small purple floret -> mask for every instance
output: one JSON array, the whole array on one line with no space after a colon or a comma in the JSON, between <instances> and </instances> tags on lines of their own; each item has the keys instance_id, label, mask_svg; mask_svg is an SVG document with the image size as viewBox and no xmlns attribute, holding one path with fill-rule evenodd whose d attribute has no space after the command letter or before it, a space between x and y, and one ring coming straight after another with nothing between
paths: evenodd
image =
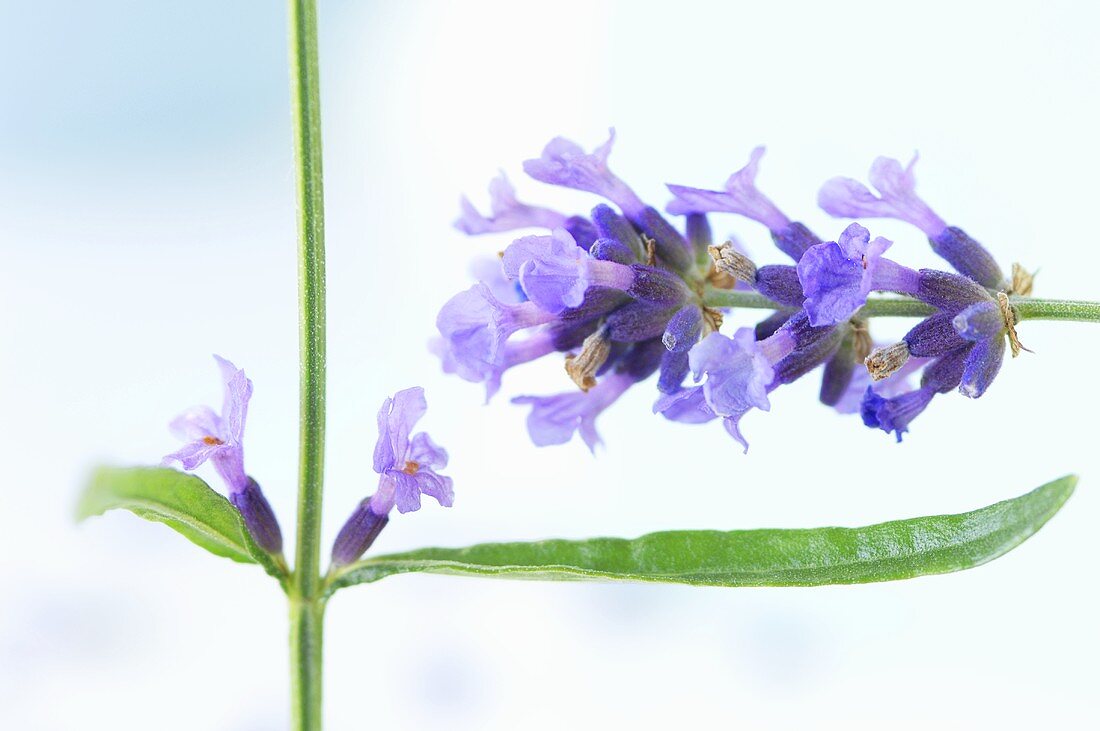
<instances>
[{"instance_id":1,"label":"small purple floret","mask_svg":"<svg viewBox=\"0 0 1100 731\"><path fill-rule=\"evenodd\" d=\"M776 207L774 203L756 188L755 182L760 160L766 150L762 146L754 149L746 166L731 175L727 180L723 192L678 185L666 185L675 198L665 209L671 214L692 214L712 212L728 212L741 215L763 224L773 231L782 231L790 225L790 220Z\"/></svg>"},{"instance_id":2,"label":"small purple floret","mask_svg":"<svg viewBox=\"0 0 1100 731\"><path fill-rule=\"evenodd\" d=\"M850 178L837 177L826 182L818 193L818 205L834 217L857 218L880 217L900 219L920 228L928 237L934 237L948 227L915 192L916 183L913 168L918 158L916 154L904 169L897 160L880 156L873 162L868 178L880 195L875 195L862 184Z\"/></svg>"},{"instance_id":3,"label":"small purple floret","mask_svg":"<svg viewBox=\"0 0 1100 731\"><path fill-rule=\"evenodd\" d=\"M370 501L371 510L380 515L385 515L395 506L402 513L418 510L421 504L420 494L430 495L442 506L449 507L453 504L453 483L451 478L438 474L437 470L446 467L448 459L447 452L434 443L426 433L419 433L410 438L411 429L427 410L423 387L414 387L397 392L392 399L387 397L378 414L378 427L379 433L374 452L373 467L380 476L378 489Z\"/></svg>"},{"instance_id":4,"label":"small purple floret","mask_svg":"<svg viewBox=\"0 0 1100 731\"><path fill-rule=\"evenodd\" d=\"M523 163L524 171L533 178L542 182L597 194L615 203L627 217L636 221L646 206L631 189L608 169L607 162L616 134L611 128L608 140L591 153L587 153L576 143L560 137L552 140L545 147L540 158L528 160Z\"/></svg>"},{"instance_id":5,"label":"small purple floret","mask_svg":"<svg viewBox=\"0 0 1100 731\"><path fill-rule=\"evenodd\" d=\"M836 241L819 244L808 250L797 265L798 276L806 299L804 307L813 326L837 324L848 319L864 304L869 293L875 290L885 290L914 294L920 285L918 272L901 266L881 255L893 244L881 236L871 241L869 231L859 224L850 224Z\"/></svg>"},{"instance_id":6,"label":"small purple floret","mask_svg":"<svg viewBox=\"0 0 1100 731\"><path fill-rule=\"evenodd\" d=\"M593 454L602 441L595 427L595 419L622 395L636 381L630 374L620 372L608 375L587 392L575 391L549 396L520 396L512 399L512 403L531 405L532 409L527 419L527 426L530 437L536 446L544 446L568 443L577 432Z\"/></svg>"},{"instance_id":7,"label":"small purple floret","mask_svg":"<svg viewBox=\"0 0 1100 731\"><path fill-rule=\"evenodd\" d=\"M470 201L464 196L460 199L461 215L454 223L455 228L468 235L502 232L526 228L538 228L551 229L563 227L567 220L566 216L550 209L521 203L517 200L514 188L502 171L499 176L491 181L489 186L491 215L487 217L480 214Z\"/></svg>"}]
</instances>

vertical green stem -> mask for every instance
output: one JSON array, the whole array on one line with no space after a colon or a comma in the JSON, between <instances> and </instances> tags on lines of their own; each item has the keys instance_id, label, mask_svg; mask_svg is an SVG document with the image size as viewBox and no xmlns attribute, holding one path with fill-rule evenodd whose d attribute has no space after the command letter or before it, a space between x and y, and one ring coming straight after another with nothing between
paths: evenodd
<instances>
[{"instance_id":1,"label":"vertical green stem","mask_svg":"<svg viewBox=\"0 0 1100 731\"><path fill-rule=\"evenodd\" d=\"M321 135L316 0L290 0L290 54L298 207L300 331L300 438L298 515L295 569L290 591L292 726L296 731L318 731L321 727L323 623L324 604L320 594L320 538L324 459L326 347L325 336L325 270Z\"/></svg>"}]
</instances>

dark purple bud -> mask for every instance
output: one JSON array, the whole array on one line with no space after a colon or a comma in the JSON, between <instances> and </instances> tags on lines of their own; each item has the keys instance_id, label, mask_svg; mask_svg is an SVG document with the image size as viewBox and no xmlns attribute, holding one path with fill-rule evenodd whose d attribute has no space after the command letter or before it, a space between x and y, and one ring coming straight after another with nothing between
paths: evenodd
<instances>
[{"instance_id":1,"label":"dark purple bud","mask_svg":"<svg viewBox=\"0 0 1100 731\"><path fill-rule=\"evenodd\" d=\"M563 227L574 239L579 246L587 250L595 241L598 237L597 229L592 223L583 217L579 216L572 216L566 220Z\"/></svg>"},{"instance_id":2,"label":"dark purple bud","mask_svg":"<svg viewBox=\"0 0 1100 731\"><path fill-rule=\"evenodd\" d=\"M590 254L596 259L607 261L612 261L619 264L628 265L635 263L637 259L629 247L615 239L607 238L600 238L593 243L590 249Z\"/></svg>"},{"instance_id":3,"label":"dark purple bud","mask_svg":"<svg viewBox=\"0 0 1100 731\"><path fill-rule=\"evenodd\" d=\"M658 337L634 345L629 351L622 356L617 372L627 375L635 381L641 381L649 377L660 367L663 356L668 352Z\"/></svg>"},{"instance_id":4,"label":"dark purple bud","mask_svg":"<svg viewBox=\"0 0 1100 731\"><path fill-rule=\"evenodd\" d=\"M789 265L765 265L757 269L756 276L755 289L761 294L782 305L796 308L802 306L804 299L803 289L799 279L796 267Z\"/></svg>"},{"instance_id":5,"label":"dark purple bud","mask_svg":"<svg viewBox=\"0 0 1100 731\"><path fill-rule=\"evenodd\" d=\"M797 262L808 249L823 242L803 224L799 222L793 222L779 230L772 230L771 234L773 241L779 250L786 254Z\"/></svg>"},{"instance_id":6,"label":"dark purple bud","mask_svg":"<svg viewBox=\"0 0 1100 731\"><path fill-rule=\"evenodd\" d=\"M586 320L559 322L549 326L549 330L552 344L555 351L568 351L581 347L585 339L599 327L599 320L594 318Z\"/></svg>"},{"instance_id":7,"label":"dark purple bud","mask_svg":"<svg viewBox=\"0 0 1100 731\"><path fill-rule=\"evenodd\" d=\"M659 392L670 394L677 392L680 388L689 371L689 357L688 350L682 351L666 351L662 357L660 368L660 373L657 385Z\"/></svg>"},{"instance_id":8,"label":"dark purple bud","mask_svg":"<svg viewBox=\"0 0 1100 731\"><path fill-rule=\"evenodd\" d=\"M849 334L842 342L834 354L825 364L819 397L821 402L829 406L835 406L844 395L849 387L857 366L854 348L854 336Z\"/></svg>"},{"instance_id":9,"label":"dark purple bud","mask_svg":"<svg viewBox=\"0 0 1100 731\"><path fill-rule=\"evenodd\" d=\"M592 219L599 237L613 239L628 247L638 260L644 260L646 256L646 247L638 233L627 219L619 214L606 204L600 204L592 210Z\"/></svg>"},{"instance_id":10,"label":"dark purple bud","mask_svg":"<svg viewBox=\"0 0 1100 731\"><path fill-rule=\"evenodd\" d=\"M924 302L946 312L956 313L971 304L982 301L990 301L992 298L984 288L973 280L967 277L937 270L921 269L919 273L918 288L914 296Z\"/></svg>"},{"instance_id":11,"label":"dark purple bud","mask_svg":"<svg viewBox=\"0 0 1100 731\"><path fill-rule=\"evenodd\" d=\"M676 312L668 322L662 338L663 343L669 351L678 352L687 352L701 337L703 325L703 313L697 305L688 305Z\"/></svg>"},{"instance_id":12,"label":"dark purple bud","mask_svg":"<svg viewBox=\"0 0 1100 731\"><path fill-rule=\"evenodd\" d=\"M686 230L687 238L695 252L696 258L702 261L706 261L708 257L708 248L713 242L712 230L705 214L701 213L691 213L686 216Z\"/></svg>"},{"instance_id":13,"label":"dark purple bud","mask_svg":"<svg viewBox=\"0 0 1100 731\"><path fill-rule=\"evenodd\" d=\"M805 310L800 310L789 317L785 327L794 338L796 349L805 349L814 345L823 339L831 338L836 334L838 329L836 325L813 326L809 324L809 319Z\"/></svg>"},{"instance_id":14,"label":"dark purple bud","mask_svg":"<svg viewBox=\"0 0 1100 731\"><path fill-rule=\"evenodd\" d=\"M832 326L824 328L815 328L828 332L816 334L814 339L805 347L796 350L782 359L774 366L775 376L772 384L787 384L794 381L813 370L832 357L840 345L846 333L843 328Z\"/></svg>"},{"instance_id":15,"label":"dark purple bud","mask_svg":"<svg viewBox=\"0 0 1100 731\"><path fill-rule=\"evenodd\" d=\"M931 389L936 393L947 393L958 387L962 379L967 359L973 346L970 342L964 346L940 357L924 368L921 380L921 387Z\"/></svg>"},{"instance_id":16,"label":"dark purple bud","mask_svg":"<svg viewBox=\"0 0 1100 731\"><path fill-rule=\"evenodd\" d=\"M997 375L1001 367L1004 357L1006 337L999 335L980 341L974 344L966 361L959 388L960 392L967 397L975 399L981 397Z\"/></svg>"},{"instance_id":17,"label":"dark purple bud","mask_svg":"<svg viewBox=\"0 0 1100 731\"><path fill-rule=\"evenodd\" d=\"M338 533L332 549L332 563L337 566L350 564L357 560L368 550L389 520L388 515L378 515L370 509L370 498L359 503L355 510Z\"/></svg>"},{"instance_id":18,"label":"dark purple bud","mask_svg":"<svg viewBox=\"0 0 1100 731\"><path fill-rule=\"evenodd\" d=\"M659 258L678 271L687 272L694 266L694 256L689 245L682 235L655 209L651 207L646 207L636 223L648 237L654 241L656 254Z\"/></svg>"},{"instance_id":19,"label":"dark purple bud","mask_svg":"<svg viewBox=\"0 0 1100 731\"><path fill-rule=\"evenodd\" d=\"M763 340L771 336L791 318L791 312L777 311L755 325L755 339L758 341Z\"/></svg>"},{"instance_id":20,"label":"dark purple bud","mask_svg":"<svg viewBox=\"0 0 1100 731\"><path fill-rule=\"evenodd\" d=\"M1005 285L1005 277L999 266L990 253L979 243L964 232L961 228L950 226L935 236L929 238L933 251L950 263L957 271L984 286L991 289L1002 289Z\"/></svg>"},{"instance_id":21,"label":"dark purple bud","mask_svg":"<svg viewBox=\"0 0 1100 731\"><path fill-rule=\"evenodd\" d=\"M677 309L639 301L627 304L611 313L606 320L609 338L614 341L637 342L661 337L669 320Z\"/></svg>"},{"instance_id":22,"label":"dark purple bud","mask_svg":"<svg viewBox=\"0 0 1100 731\"><path fill-rule=\"evenodd\" d=\"M927 318L916 325L902 338L907 345L910 355L921 357L938 357L966 345L968 341L960 336L953 325L953 315L940 313Z\"/></svg>"},{"instance_id":23,"label":"dark purple bud","mask_svg":"<svg viewBox=\"0 0 1100 731\"><path fill-rule=\"evenodd\" d=\"M257 482L249 476L245 489L230 493L230 499L241 515L245 524L257 545L269 553L278 554L282 553L283 543L281 531L275 515Z\"/></svg>"},{"instance_id":24,"label":"dark purple bud","mask_svg":"<svg viewBox=\"0 0 1100 731\"><path fill-rule=\"evenodd\" d=\"M688 292L681 278L666 270L634 263L631 267L634 273L634 279L626 292L635 299L659 305L668 306L681 304L687 296Z\"/></svg>"},{"instance_id":25,"label":"dark purple bud","mask_svg":"<svg viewBox=\"0 0 1100 731\"><path fill-rule=\"evenodd\" d=\"M581 305L575 308L569 308L561 312L558 317L562 322L583 322L602 317L608 313L629 301L629 297L619 290L613 288L597 286L591 286L585 292Z\"/></svg>"},{"instance_id":26,"label":"dark purple bud","mask_svg":"<svg viewBox=\"0 0 1100 731\"><path fill-rule=\"evenodd\" d=\"M607 359L603 364L596 372L597 377L601 376L610 371L612 367L618 364L623 355L632 347L630 343L619 342L611 341L610 348Z\"/></svg>"},{"instance_id":27,"label":"dark purple bud","mask_svg":"<svg viewBox=\"0 0 1100 731\"><path fill-rule=\"evenodd\" d=\"M965 340L978 341L1003 334L1006 329L1005 316L997 302L990 301L973 304L958 313L952 320L953 327Z\"/></svg>"}]
</instances>

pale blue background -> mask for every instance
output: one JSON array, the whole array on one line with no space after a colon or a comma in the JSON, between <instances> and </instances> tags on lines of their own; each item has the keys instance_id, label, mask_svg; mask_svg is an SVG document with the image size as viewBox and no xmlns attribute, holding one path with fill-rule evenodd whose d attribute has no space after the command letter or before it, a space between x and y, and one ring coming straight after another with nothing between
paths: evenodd
<instances>
[{"instance_id":1,"label":"pale blue background","mask_svg":"<svg viewBox=\"0 0 1100 731\"><path fill-rule=\"evenodd\" d=\"M327 713L331 729L634 727L873 728L1081 727L1096 723L1100 606L1095 583L1096 451L1095 325L1026 324L1019 334L1036 353L1010 362L982 402L940 398L901 446L815 404L817 376L775 394L772 412L745 418L752 451L744 457L719 429L673 426L648 415L653 389L639 388L600 421L608 448L593 460L580 445L536 450L505 396L569 388L554 362L508 376L503 397L483 409L478 387L441 375L425 348L439 304L467 283L467 260L506 246L507 238L465 240L449 227L462 191L484 206L486 181L503 166L525 197L583 211L596 201L522 179L518 164L558 133L594 146L614 123L620 134L612 165L648 200L664 203L663 181L719 185L757 143L769 144L760 182L786 210L825 234L839 227L812 206L818 184L836 173L862 177L874 155L921 153L920 188L943 215L987 243L1002 261L1040 267L1039 294L1100 299L1095 219L1100 142L1098 14L1093 3L705 3L335 2L321 2L330 285L330 439L326 534L373 488L369 462L375 409L388 392L423 383L432 407L423 425L452 452L457 505L396 518L377 544L380 550L550 536L633 535L661 528L850 525L975 507L1020 493L1070 470L1085 475L1079 494L1044 532L1010 556L973 572L887 585L800 590L746 590L514 583L408 576L342 593L329 607ZM211 351L244 365L256 386L248 433L248 462L290 530L295 477L297 359L293 199L283 8L280 2L0 2L0 409L4 482L0 502L0 727L16 729L277 729L286 727L285 611L275 586L257 571L211 558L164 529L119 513L75 529L69 517L81 480L95 462L150 463L175 447L163 425L184 406L220 399ZM900 258L915 265L936 263L913 229L882 223ZM778 261L759 226L727 217L715 229L739 234L762 260ZM875 325L884 340L904 324Z\"/></svg>"}]
</instances>

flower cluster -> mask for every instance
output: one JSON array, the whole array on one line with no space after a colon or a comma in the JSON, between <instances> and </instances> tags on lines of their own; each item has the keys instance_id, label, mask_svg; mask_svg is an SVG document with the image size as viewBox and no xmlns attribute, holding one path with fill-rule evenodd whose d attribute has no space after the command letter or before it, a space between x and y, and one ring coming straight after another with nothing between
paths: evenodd
<instances>
[{"instance_id":1,"label":"flower cluster","mask_svg":"<svg viewBox=\"0 0 1100 731\"><path fill-rule=\"evenodd\" d=\"M378 437L374 450L373 465L380 478L375 494L361 501L338 534L332 552L333 564L338 566L354 562L368 549L388 522L389 514L395 506L402 513L419 510L422 495L428 495L447 508L453 504L453 481L436 471L447 466L448 454L425 433L411 434L412 427L427 411L423 388L413 387L399 392L384 402L378 415ZM243 437L248 405L254 387L243 371L219 356L215 356L223 377L224 401L221 415L206 406L192 407L170 423L170 430L186 444L163 459L164 465L176 462L190 472L209 460L227 485L229 498L238 511L257 545L285 564L282 554L283 538L275 514L256 481L245 473L243 460Z\"/></svg>"},{"instance_id":2,"label":"flower cluster","mask_svg":"<svg viewBox=\"0 0 1100 731\"><path fill-rule=\"evenodd\" d=\"M495 394L507 369L555 353L564 353L564 370L577 389L552 396L519 396L512 402L532 407L526 424L536 445L567 443L577 431L591 450L600 442L595 419L629 388L657 373L656 413L676 422L697 423L720 419L728 432L747 449L739 424L750 409L768 410L772 390L823 366L820 400L844 413L861 412L865 424L901 436L934 395L957 389L973 399L983 395L1000 367L1006 342L1018 353L1010 294L1028 294L1031 278L1015 267L1010 281L990 254L961 228L947 225L916 193L913 169L885 157L874 161L869 178L877 193L846 177L829 180L821 189L818 204L833 216L850 219L895 218L917 226L956 273L911 269L884 256L893 243L852 222L832 241L824 241L802 223L792 220L755 186L763 148L754 149L746 166L731 175L720 191L669 184L673 198L665 211L684 217L683 233L640 197L607 166L615 131L610 138L590 153L566 139L551 140L539 158L526 161L523 169L537 181L597 194L615 206L598 204L588 216L568 215L520 202L504 175L490 184L491 214L484 217L465 197L456 227L467 234L543 229L514 240L494 264L480 267L481 281L446 302L436 319L440 337L431 344L445 371L485 385L488 399ZM861 310L871 292L893 292L921 300L934 312L897 343L876 348ZM707 215L733 213L766 226L775 245L793 263L758 266L733 242L715 245ZM719 332L732 290L753 290L773 303L774 311L753 328L740 328L731 337ZM919 387L909 387L907 376L919 373Z\"/></svg>"}]
</instances>

